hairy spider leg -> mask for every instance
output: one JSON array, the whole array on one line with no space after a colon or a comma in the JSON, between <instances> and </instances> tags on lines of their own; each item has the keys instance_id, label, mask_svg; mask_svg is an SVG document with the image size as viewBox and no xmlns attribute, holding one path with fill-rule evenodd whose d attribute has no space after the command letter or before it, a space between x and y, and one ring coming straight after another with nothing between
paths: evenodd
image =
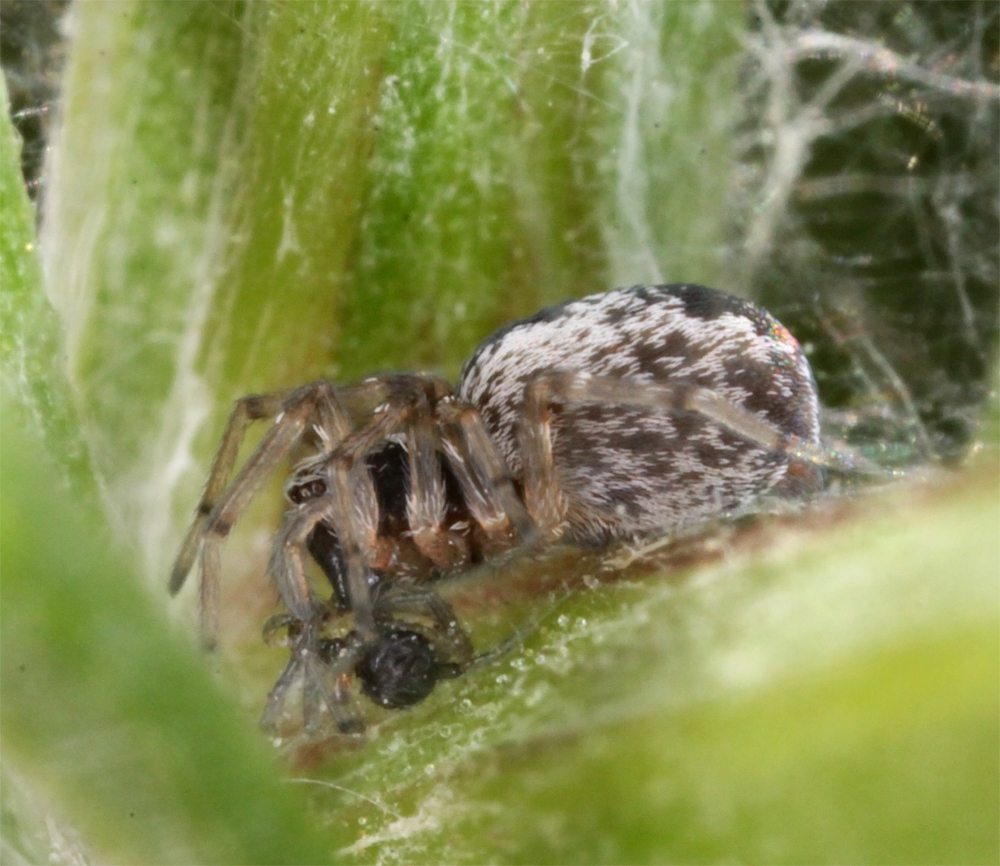
<instances>
[{"instance_id":1,"label":"hairy spider leg","mask_svg":"<svg viewBox=\"0 0 1000 866\"><path fill-rule=\"evenodd\" d=\"M354 388L355 397L367 395L369 403L374 398L380 399L384 405L408 407L402 426L407 455L409 488L407 496L406 514L411 536L419 551L439 568L452 569L469 561L470 551L463 535L442 528L448 506L445 482L438 457L438 434L432 406L452 395L451 385L439 377L428 375L395 374L371 379Z\"/></svg>"},{"instance_id":2,"label":"hairy spider leg","mask_svg":"<svg viewBox=\"0 0 1000 866\"><path fill-rule=\"evenodd\" d=\"M369 380L354 388L353 396L385 400L368 426L346 438L331 455L328 462L333 506L331 524L337 530L344 558L347 583L357 627L363 633L371 632L373 625L367 565L375 560L378 544L379 504L364 460L374 448L394 435L402 433L406 437L410 475L407 515L417 548L439 567L449 568L468 560L468 549L457 535L441 529L446 510L445 489L436 450L437 440L428 392L440 393L450 386L433 377L387 376Z\"/></svg>"},{"instance_id":3,"label":"hairy spider leg","mask_svg":"<svg viewBox=\"0 0 1000 866\"><path fill-rule=\"evenodd\" d=\"M302 556L309 536L319 522L330 522L333 518L333 510L327 498L316 498L289 512L273 548L268 570L275 580L282 598L296 618L302 621L310 621L316 613L324 608L324 604L313 592L306 577L306 567Z\"/></svg>"},{"instance_id":4,"label":"hairy spider leg","mask_svg":"<svg viewBox=\"0 0 1000 866\"><path fill-rule=\"evenodd\" d=\"M568 505L556 478L551 431L551 402L560 396L560 376L538 376L526 384L523 414L519 432L519 437L523 467L523 488L526 507L544 534L557 538L564 532Z\"/></svg>"},{"instance_id":5,"label":"hairy spider leg","mask_svg":"<svg viewBox=\"0 0 1000 866\"><path fill-rule=\"evenodd\" d=\"M181 589L196 559L199 549L205 522L225 488L239 450L248 428L253 422L278 415L292 392L282 391L263 395L251 395L238 400L230 416L219 448L215 456L202 496L196 509L195 517L185 537L172 571L169 583L169 591L173 596Z\"/></svg>"},{"instance_id":6,"label":"hairy spider leg","mask_svg":"<svg viewBox=\"0 0 1000 866\"><path fill-rule=\"evenodd\" d=\"M408 445L411 488L408 499L408 518L422 552L443 568L450 565L454 555L448 551L440 552L432 536L440 534L445 508L445 490L436 455L436 443L429 401L450 393L450 385L433 376L390 375L374 378L339 392L346 401L363 399L380 404L368 425L344 439L328 458L332 512L331 524L337 531L344 559L351 605L359 632L369 635L374 627L368 575L370 563L377 561L379 513L377 499L365 459L380 444L399 434L405 435Z\"/></svg>"},{"instance_id":7,"label":"hairy spider leg","mask_svg":"<svg viewBox=\"0 0 1000 866\"><path fill-rule=\"evenodd\" d=\"M758 416L741 408L712 390L682 383L660 383L650 384L605 377L589 377L578 374L562 374L554 378L562 380L558 387L565 399L576 402L604 402L661 409L683 410L696 412L718 423L750 442L768 450L787 455L803 462L825 465L831 456L817 445L798 436L785 434Z\"/></svg>"},{"instance_id":8,"label":"hairy spider leg","mask_svg":"<svg viewBox=\"0 0 1000 866\"><path fill-rule=\"evenodd\" d=\"M409 490L407 502L407 516L413 539L419 550L439 568L452 569L468 563L470 556L469 542L460 534L442 528L447 509L445 485L437 450L438 435L430 403L425 394L419 394L414 402L407 429L407 449L409 465Z\"/></svg>"},{"instance_id":9,"label":"hairy spider leg","mask_svg":"<svg viewBox=\"0 0 1000 866\"><path fill-rule=\"evenodd\" d=\"M347 587L357 629L365 635L374 632L374 624L368 564L374 559L377 548L379 516L378 504L365 459L375 446L403 430L411 409L404 404L386 403L370 424L345 439L328 458L328 472L330 481L331 523L337 530L344 559Z\"/></svg>"},{"instance_id":10,"label":"hairy spider leg","mask_svg":"<svg viewBox=\"0 0 1000 866\"><path fill-rule=\"evenodd\" d=\"M214 648L218 629L219 607L219 582L221 547L239 516L273 470L300 441L310 421L322 422L327 435L339 435L348 428L346 416L337 402L333 387L326 381L320 380L292 391L245 398L239 401L231 416L194 521L183 546L171 576L170 589L174 594L182 587L200 545L200 613L202 642L206 649ZM226 482L250 422L275 416L274 423L258 447L227 487ZM308 587L300 588L302 598L309 598Z\"/></svg>"},{"instance_id":11,"label":"hairy spider leg","mask_svg":"<svg viewBox=\"0 0 1000 866\"><path fill-rule=\"evenodd\" d=\"M219 499L206 521L201 548L201 593L202 641L208 647L213 647L218 628L218 594L221 548L231 529L271 472L299 443L310 424L326 442L342 439L349 427L346 415L338 403L333 387L323 379L296 390L287 398L271 429ZM285 582L279 582L283 596L293 611L308 618L315 614L318 608L302 570L286 574Z\"/></svg>"},{"instance_id":12,"label":"hairy spider leg","mask_svg":"<svg viewBox=\"0 0 1000 866\"><path fill-rule=\"evenodd\" d=\"M511 474L485 429L480 414L475 407L456 398L451 398L438 403L436 411L443 452L461 488L468 508L496 549L507 549L515 542L514 534L524 544L532 544L538 538L538 528L516 492Z\"/></svg>"},{"instance_id":13,"label":"hairy spider leg","mask_svg":"<svg viewBox=\"0 0 1000 866\"><path fill-rule=\"evenodd\" d=\"M341 393L345 401L363 398L381 403L371 424L343 440L327 460L332 505L331 526L336 528L344 557L352 609L361 632L371 630L367 574L369 564L378 561L378 503L364 460L378 445L396 435L405 436L409 473L407 519L414 541L421 553L437 566L448 570L469 561L470 552L465 538L442 527L448 507L445 486L438 457L439 425L432 406L449 402L450 386L433 376L386 376L369 380ZM518 526L525 531L530 522L507 477L507 473L491 445L480 471L492 489L500 489L505 508L514 514ZM473 517L482 518L487 532L498 519L507 520L503 512L488 515L481 509ZM470 487L464 461L457 473L465 479L465 489ZM484 429L478 434L488 442Z\"/></svg>"},{"instance_id":14,"label":"hairy spider leg","mask_svg":"<svg viewBox=\"0 0 1000 866\"><path fill-rule=\"evenodd\" d=\"M829 457L820 447L799 437L784 434L756 415L743 409L711 390L682 383L645 383L610 377L598 377L583 373L568 372L541 374L526 385L523 421L519 432L524 470L524 493L526 506L543 532L558 536L567 513L567 505L557 478L553 457L551 429L551 406L554 401L579 404L595 404L640 407L661 410L697 412L756 445L806 463L824 465Z\"/></svg>"}]
</instances>

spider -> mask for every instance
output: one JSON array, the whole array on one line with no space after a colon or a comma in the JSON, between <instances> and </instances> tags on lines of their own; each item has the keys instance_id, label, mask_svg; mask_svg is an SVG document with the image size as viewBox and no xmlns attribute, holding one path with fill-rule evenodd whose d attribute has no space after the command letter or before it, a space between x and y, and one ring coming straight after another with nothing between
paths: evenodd
<instances>
[{"instance_id":1,"label":"spider","mask_svg":"<svg viewBox=\"0 0 1000 866\"><path fill-rule=\"evenodd\" d=\"M241 398L234 408L170 579L170 593L178 593L200 552L200 613L203 644L213 647L217 630L221 547L231 528L272 471L294 454L307 454L292 470L283 490L290 506L275 538L269 568L289 613L270 618L264 630L267 641L282 638L292 657L268 697L262 723L275 727L291 687L301 679L305 729L317 731L325 706L342 732L361 732L365 725L356 690L385 708L405 708L425 699L440 679L457 676L477 661L469 636L431 582L526 544L564 541L590 547L667 531L749 505L763 494L798 495L819 487L824 456L819 445L819 407L811 370L796 340L765 309L699 284L625 287L561 304L504 327L482 342L465 365L457 389L435 375L390 374L339 387L322 380L290 390ZM273 423L258 447L230 482L237 454L249 425L265 418ZM329 600L320 597L305 574L311 558L333 587Z\"/></svg>"}]
</instances>

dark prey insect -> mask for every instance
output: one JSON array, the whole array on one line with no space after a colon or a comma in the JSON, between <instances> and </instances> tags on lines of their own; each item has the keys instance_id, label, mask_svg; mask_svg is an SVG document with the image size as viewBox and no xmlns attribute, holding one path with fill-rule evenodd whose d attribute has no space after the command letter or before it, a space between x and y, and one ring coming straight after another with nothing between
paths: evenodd
<instances>
[{"instance_id":1,"label":"dark prey insect","mask_svg":"<svg viewBox=\"0 0 1000 866\"><path fill-rule=\"evenodd\" d=\"M273 617L264 630L269 639L283 630L293 655L268 699L263 722L276 723L292 686L301 679L306 731L316 731L325 708L345 733L364 729L356 689L386 708L408 707L426 697L439 679L462 673L474 659L471 641L432 580L528 542L566 541L589 546L670 530L749 505L762 494L795 494L817 486L820 476L818 400L808 363L793 336L761 307L708 288L682 284L620 289L555 306L501 329L483 342L465 365L458 388L433 375L383 375L342 387L321 380L289 391L244 397L236 404L169 583L172 594L181 588L200 551L202 636L208 647L216 640L221 546L235 522L271 472L288 457L305 454L284 485L289 508L275 540L269 567L289 614ZM236 456L249 424L264 418L273 422L258 448L230 482ZM319 597L306 576L310 557L333 586L329 601Z\"/></svg>"}]
</instances>

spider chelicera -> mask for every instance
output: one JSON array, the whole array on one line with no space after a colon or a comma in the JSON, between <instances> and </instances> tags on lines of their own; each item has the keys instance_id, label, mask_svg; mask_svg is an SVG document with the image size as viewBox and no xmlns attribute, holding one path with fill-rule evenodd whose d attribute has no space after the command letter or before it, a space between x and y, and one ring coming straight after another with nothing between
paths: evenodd
<instances>
[{"instance_id":1,"label":"spider chelicera","mask_svg":"<svg viewBox=\"0 0 1000 866\"><path fill-rule=\"evenodd\" d=\"M272 471L295 452L308 455L293 468L284 490L290 507L274 542L269 568L289 612L272 618L265 627L266 639L284 633L291 659L269 696L262 723L275 726L290 690L301 678L306 731L318 731L325 708L342 732L361 732L365 725L356 689L384 708L408 707L424 699L440 679L459 675L476 659L469 636L432 584L435 578L492 558L519 545L558 540L589 546L664 532L746 506L764 494L792 495L816 488L820 482L819 411L814 381L800 346L784 327L760 307L709 288L682 284L619 289L552 307L488 336L465 365L457 388L434 375L383 375L342 387L320 380L289 391L244 397L236 403L170 580L170 592L178 593L200 552L201 633L206 647L215 642L219 609L220 550L231 528ZM273 423L254 453L230 481L239 447L250 424L267 419ZM320 598L307 577L307 560L316 562L333 587L330 599Z\"/></svg>"}]
</instances>

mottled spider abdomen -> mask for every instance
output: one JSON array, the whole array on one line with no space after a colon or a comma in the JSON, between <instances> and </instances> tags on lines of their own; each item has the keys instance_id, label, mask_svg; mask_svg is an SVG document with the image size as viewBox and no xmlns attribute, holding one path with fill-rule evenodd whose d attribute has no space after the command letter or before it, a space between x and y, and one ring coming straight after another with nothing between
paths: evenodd
<instances>
[{"instance_id":1,"label":"mottled spider abdomen","mask_svg":"<svg viewBox=\"0 0 1000 866\"><path fill-rule=\"evenodd\" d=\"M458 395L476 406L493 441L516 479L524 483L522 453L519 437L528 383L550 373L575 373L648 385L689 385L704 388L765 421L783 435L817 446L819 439L818 401L810 368L798 343L781 324L757 305L702 286L683 284L620 289L555 306L502 329L483 342L464 367ZM567 401L555 394L551 402L552 464L567 505L567 536L581 543L600 543L609 539L671 528L746 505L761 494L789 486L790 454L764 447L696 411L611 403Z\"/></svg>"}]
</instances>

